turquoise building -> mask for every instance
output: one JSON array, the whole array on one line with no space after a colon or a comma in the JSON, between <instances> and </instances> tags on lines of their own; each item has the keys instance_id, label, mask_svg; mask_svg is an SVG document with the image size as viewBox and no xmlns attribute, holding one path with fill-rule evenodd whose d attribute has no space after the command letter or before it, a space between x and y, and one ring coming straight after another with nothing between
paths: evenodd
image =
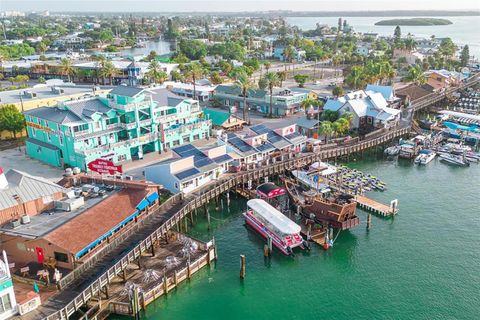
<instances>
[{"instance_id":1,"label":"turquoise building","mask_svg":"<svg viewBox=\"0 0 480 320\"><path fill-rule=\"evenodd\" d=\"M209 137L211 126L211 121L203 118L203 114L197 101L176 96L165 89L150 90L134 87L118 86L105 96L97 96L85 99L62 102L55 107L43 107L24 112L27 126L28 137L26 143L27 155L56 167L78 167L86 171L88 163L97 159L110 160L117 164L131 160L142 159L144 154L155 152L159 153L182 144Z\"/></svg>"}]
</instances>

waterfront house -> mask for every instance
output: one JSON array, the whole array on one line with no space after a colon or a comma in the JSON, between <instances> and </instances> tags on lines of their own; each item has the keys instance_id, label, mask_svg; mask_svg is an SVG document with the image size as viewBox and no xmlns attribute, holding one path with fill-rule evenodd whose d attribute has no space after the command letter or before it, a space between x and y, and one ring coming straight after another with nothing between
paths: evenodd
<instances>
[{"instance_id":1,"label":"waterfront house","mask_svg":"<svg viewBox=\"0 0 480 320\"><path fill-rule=\"evenodd\" d=\"M227 153L226 147L221 145L199 149L189 144L172 149L172 158L153 165L145 167L144 171L146 180L161 184L172 193L177 193L181 192L185 194L189 193L214 180L218 179L220 175L228 171L229 163L233 160Z\"/></svg>"},{"instance_id":2,"label":"waterfront house","mask_svg":"<svg viewBox=\"0 0 480 320\"><path fill-rule=\"evenodd\" d=\"M301 50L294 47L292 47L292 57L288 58L298 62L302 62L305 60L306 56L306 52L305 50ZM284 52L285 52L285 47L283 46L275 46L273 52L273 58L277 59L281 61L285 61L286 59Z\"/></svg>"},{"instance_id":3,"label":"waterfront house","mask_svg":"<svg viewBox=\"0 0 480 320\"><path fill-rule=\"evenodd\" d=\"M345 96L334 99L329 99L325 105L323 110L329 110L338 112L340 116L346 112L353 113L352 128L359 131L359 133L364 134L380 128L387 128L392 127L398 124L400 117L400 110L389 107L389 104L382 93L383 92L358 90L347 94Z\"/></svg>"},{"instance_id":4,"label":"waterfront house","mask_svg":"<svg viewBox=\"0 0 480 320\"><path fill-rule=\"evenodd\" d=\"M400 60L401 59L405 59L406 63L410 65L416 64L417 60L422 61L425 57L425 56L416 50L405 49L399 48L394 48L393 51L393 60L396 62Z\"/></svg>"},{"instance_id":5,"label":"waterfront house","mask_svg":"<svg viewBox=\"0 0 480 320\"><path fill-rule=\"evenodd\" d=\"M228 154L242 166L246 168L264 163L265 165L271 159L276 157L293 153L298 153L303 151L305 147L307 138L298 132L295 124L272 129L260 124L250 128L250 132L245 135L240 135L233 133L229 133L219 136L218 143L226 145Z\"/></svg>"},{"instance_id":6,"label":"waterfront house","mask_svg":"<svg viewBox=\"0 0 480 320\"><path fill-rule=\"evenodd\" d=\"M284 116L293 114L297 112L301 109L301 102L308 98L308 94L304 92L298 92L285 88L274 88L272 98L273 102L272 109L273 107L272 114L276 116ZM218 85L214 97L217 102L226 107L235 107L238 109L243 109L244 100L240 88L235 85ZM260 89L250 89L247 93L247 104L250 110L257 110L262 113L268 114L270 111L270 95L269 91Z\"/></svg>"},{"instance_id":7,"label":"waterfront house","mask_svg":"<svg viewBox=\"0 0 480 320\"><path fill-rule=\"evenodd\" d=\"M202 81L203 84L195 84L195 98L194 95L194 88L193 84L189 83L175 82L170 82L166 84L167 88L172 92L178 95L183 97L190 98L203 102L210 100L213 97L216 87L215 85L208 84Z\"/></svg>"},{"instance_id":8,"label":"waterfront house","mask_svg":"<svg viewBox=\"0 0 480 320\"><path fill-rule=\"evenodd\" d=\"M230 130L241 129L246 122L236 115L231 113L220 110L217 110L209 108L205 108L203 111L206 119L211 120L213 128L218 129Z\"/></svg>"},{"instance_id":9,"label":"waterfront house","mask_svg":"<svg viewBox=\"0 0 480 320\"><path fill-rule=\"evenodd\" d=\"M450 87L457 86L459 85L462 79L462 74L458 72L443 69L439 70L430 70L425 73L427 80L426 84L431 87L432 92L439 92L446 89Z\"/></svg>"},{"instance_id":10,"label":"waterfront house","mask_svg":"<svg viewBox=\"0 0 480 320\"><path fill-rule=\"evenodd\" d=\"M28 266L31 272L24 277L37 279L36 270L42 270L46 264L53 268L60 268L66 272L85 262L96 252L141 220L159 205L160 186L149 183L105 178L101 179L81 174L71 177L67 177L61 182L62 186L69 189L64 198L54 201L54 206L46 212L32 216L27 220L18 225L7 224L0 227L0 236L3 250L7 250L10 260L20 268Z\"/></svg>"},{"instance_id":11,"label":"waterfront house","mask_svg":"<svg viewBox=\"0 0 480 320\"><path fill-rule=\"evenodd\" d=\"M12 222L16 225L21 223L22 217L28 216L23 219L40 214L44 211L53 207L54 201L61 199L67 190L60 186L44 178L30 175L24 172L13 169L11 169L6 172L0 166L0 225Z\"/></svg>"},{"instance_id":12,"label":"waterfront house","mask_svg":"<svg viewBox=\"0 0 480 320\"><path fill-rule=\"evenodd\" d=\"M296 124L297 124L298 130L301 134L306 136L310 138L318 138L318 135L320 122L321 121L316 118L309 118L306 117L299 119Z\"/></svg>"},{"instance_id":13,"label":"waterfront house","mask_svg":"<svg viewBox=\"0 0 480 320\"><path fill-rule=\"evenodd\" d=\"M96 96L91 98L64 102L60 102L56 107L42 107L24 112L27 126L28 138L26 142L26 148L28 156L58 167L71 166L86 170L89 163L97 159L110 160L116 164L142 158L144 154L163 151L188 142L205 138L210 135L210 121L202 119L202 112L197 101L176 96L164 88L150 91L141 88L122 86L117 86L105 96Z\"/></svg>"}]
</instances>

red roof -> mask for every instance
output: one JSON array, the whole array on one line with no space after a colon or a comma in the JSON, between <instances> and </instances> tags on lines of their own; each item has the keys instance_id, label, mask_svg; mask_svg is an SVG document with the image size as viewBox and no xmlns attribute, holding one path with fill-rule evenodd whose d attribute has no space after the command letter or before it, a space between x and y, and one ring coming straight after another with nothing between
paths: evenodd
<instances>
[{"instance_id":1,"label":"red roof","mask_svg":"<svg viewBox=\"0 0 480 320\"><path fill-rule=\"evenodd\" d=\"M70 253L75 254L111 230L128 217L134 213L139 202L147 196L148 192L147 190L126 189L115 193L78 216L67 222L48 234L43 238L53 244L66 250Z\"/></svg>"}]
</instances>

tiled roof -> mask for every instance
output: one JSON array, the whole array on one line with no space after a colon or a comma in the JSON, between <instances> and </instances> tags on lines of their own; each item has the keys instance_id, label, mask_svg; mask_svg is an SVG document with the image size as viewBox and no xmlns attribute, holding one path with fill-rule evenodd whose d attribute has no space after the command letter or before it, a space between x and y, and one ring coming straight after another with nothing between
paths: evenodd
<instances>
[{"instance_id":1,"label":"tiled roof","mask_svg":"<svg viewBox=\"0 0 480 320\"><path fill-rule=\"evenodd\" d=\"M65 192L66 190L62 187L48 180L41 177L33 176L21 171L11 169L5 174L8 184L8 188L4 190L0 190L0 209L6 209L18 205L18 203L13 196L18 196L20 202L22 203L41 198L45 196L50 196L58 192Z\"/></svg>"},{"instance_id":2,"label":"tiled roof","mask_svg":"<svg viewBox=\"0 0 480 320\"><path fill-rule=\"evenodd\" d=\"M130 97L134 97L144 91L144 89L142 88L135 87L129 86L125 86L121 85L116 87L109 93L112 94L117 95Z\"/></svg>"},{"instance_id":3,"label":"tiled roof","mask_svg":"<svg viewBox=\"0 0 480 320\"><path fill-rule=\"evenodd\" d=\"M76 254L111 230L136 211L136 207L148 194L147 190L126 189L113 194L83 213L67 222L45 236L44 239L66 250L70 253Z\"/></svg>"}]
</instances>

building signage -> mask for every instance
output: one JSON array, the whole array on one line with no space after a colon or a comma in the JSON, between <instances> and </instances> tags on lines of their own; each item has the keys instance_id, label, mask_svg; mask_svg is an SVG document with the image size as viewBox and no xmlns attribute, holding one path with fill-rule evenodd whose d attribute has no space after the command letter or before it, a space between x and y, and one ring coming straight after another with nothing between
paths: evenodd
<instances>
[{"instance_id":1,"label":"building signage","mask_svg":"<svg viewBox=\"0 0 480 320\"><path fill-rule=\"evenodd\" d=\"M122 166L120 165L114 165L113 161L101 159L97 159L95 160L90 162L87 166L90 170L101 174L110 174L112 175L116 173L122 173Z\"/></svg>"},{"instance_id":2,"label":"building signage","mask_svg":"<svg viewBox=\"0 0 480 320\"><path fill-rule=\"evenodd\" d=\"M47 126L43 126L39 124L32 122L26 122L27 126L32 127L36 129L45 130L43 131L51 132L54 130L52 129Z\"/></svg>"}]
</instances>

